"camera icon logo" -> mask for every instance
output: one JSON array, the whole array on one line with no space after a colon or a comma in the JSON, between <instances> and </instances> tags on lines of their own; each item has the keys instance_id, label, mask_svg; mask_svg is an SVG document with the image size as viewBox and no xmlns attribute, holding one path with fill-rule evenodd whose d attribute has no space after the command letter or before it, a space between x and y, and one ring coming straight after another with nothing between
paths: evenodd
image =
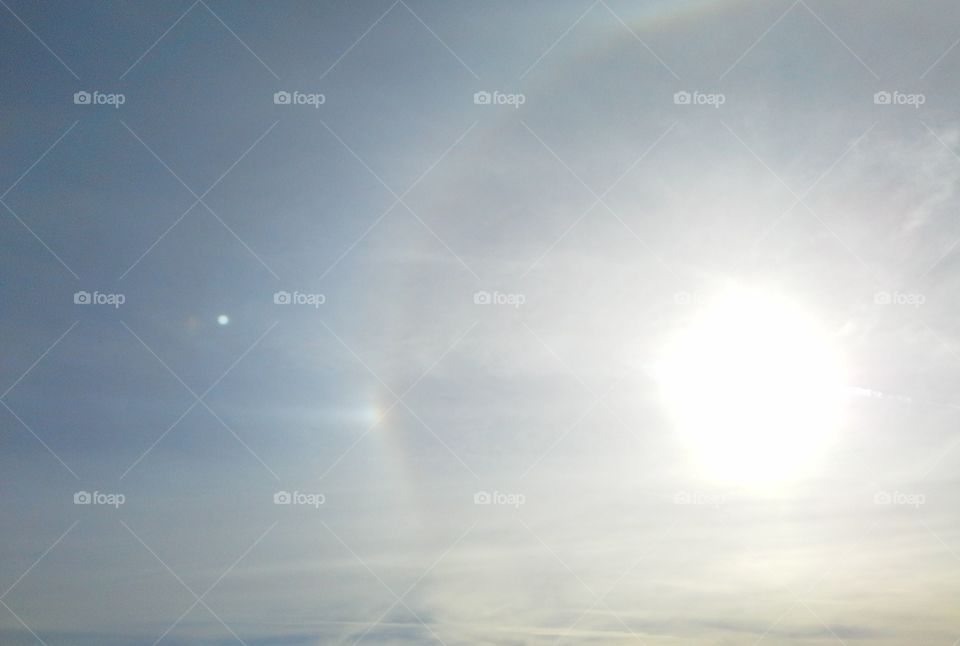
<instances>
[{"instance_id":1,"label":"camera icon logo","mask_svg":"<svg viewBox=\"0 0 960 646\"><path fill-rule=\"evenodd\" d=\"M292 497L290 492L284 491L277 491L273 496L273 500L274 504L281 505L289 505L292 501Z\"/></svg>"},{"instance_id":2,"label":"camera icon logo","mask_svg":"<svg viewBox=\"0 0 960 646\"><path fill-rule=\"evenodd\" d=\"M481 505L487 505L491 504L492 500L490 493L485 491L478 491L473 495L474 504Z\"/></svg>"},{"instance_id":3,"label":"camera icon logo","mask_svg":"<svg viewBox=\"0 0 960 646\"><path fill-rule=\"evenodd\" d=\"M90 93L86 91L79 91L73 94L73 99L74 103L78 105L87 105L91 104L91 100L92 98Z\"/></svg>"},{"instance_id":4,"label":"camera icon logo","mask_svg":"<svg viewBox=\"0 0 960 646\"><path fill-rule=\"evenodd\" d=\"M91 304L92 300L92 297L90 293L85 291L79 291L75 292L73 298L74 304L83 305Z\"/></svg>"},{"instance_id":5,"label":"camera icon logo","mask_svg":"<svg viewBox=\"0 0 960 646\"><path fill-rule=\"evenodd\" d=\"M292 296L290 292L282 291L274 292L273 299L274 304L283 305L290 304L292 301Z\"/></svg>"},{"instance_id":6,"label":"camera icon logo","mask_svg":"<svg viewBox=\"0 0 960 646\"><path fill-rule=\"evenodd\" d=\"M673 100L676 105L690 105L691 103L692 97L690 93L686 91L679 91L674 94Z\"/></svg>"},{"instance_id":7,"label":"camera icon logo","mask_svg":"<svg viewBox=\"0 0 960 646\"><path fill-rule=\"evenodd\" d=\"M477 91L473 96L474 104L479 105L490 105L492 101L492 96L490 92L484 91Z\"/></svg>"},{"instance_id":8,"label":"camera icon logo","mask_svg":"<svg viewBox=\"0 0 960 646\"><path fill-rule=\"evenodd\" d=\"M881 91L874 94L874 103L877 105L890 105L892 102L892 96L890 92L885 91Z\"/></svg>"},{"instance_id":9,"label":"camera icon logo","mask_svg":"<svg viewBox=\"0 0 960 646\"><path fill-rule=\"evenodd\" d=\"M92 496L90 492L84 491L79 491L74 493L73 498L74 504L79 505L88 505L92 503Z\"/></svg>"},{"instance_id":10,"label":"camera icon logo","mask_svg":"<svg viewBox=\"0 0 960 646\"><path fill-rule=\"evenodd\" d=\"M891 293L882 291L875 293L874 298L874 303L878 305L888 305L892 303L892 297Z\"/></svg>"},{"instance_id":11,"label":"camera icon logo","mask_svg":"<svg viewBox=\"0 0 960 646\"><path fill-rule=\"evenodd\" d=\"M489 305L492 301L492 297L491 293L483 290L474 293L473 298L474 303L478 305Z\"/></svg>"},{"instance_id":12,"label":"camera icon logo","mask_svg":"<svg viewBox=\"0 0 960 646\"><path fill-rule=\"evenodd\" d=\"M273 100L274 104L279 105L287 105L291 104L291 93L284 91L279 91L273 94Z\"/></svg>"},{"instance_id":13,"label":"camera icon logo","mask_svg":"<svg viewBox=\"0 0 960 646\"><path fill-rule=\"evenodd\" d=\"M888 505L892 503L892 497L890 493L886 491L879 491L875 493L874 499L874 503L880 505Z\"/></svg>"}]
</instances>

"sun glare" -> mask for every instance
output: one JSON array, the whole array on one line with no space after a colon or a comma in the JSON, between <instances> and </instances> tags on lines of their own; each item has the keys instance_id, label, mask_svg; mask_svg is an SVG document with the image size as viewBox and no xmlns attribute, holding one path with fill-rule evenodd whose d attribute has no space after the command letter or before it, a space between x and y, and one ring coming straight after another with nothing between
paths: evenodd
<instances>
[{"instance_id":1,"label":"sun glare","mask_svg":"<svg viewBox=\"0 0 960 646\"><path fill-rule=\"evenodd\" d=\"M735 288L722 293L671 343L658 374L667 408L690 448L704 477L742 484L761 485L776 483L810 468L839 425L845 377L841 355L832 338L821 329L813 318L783 298Z\"/></svg>"}]
</instances>

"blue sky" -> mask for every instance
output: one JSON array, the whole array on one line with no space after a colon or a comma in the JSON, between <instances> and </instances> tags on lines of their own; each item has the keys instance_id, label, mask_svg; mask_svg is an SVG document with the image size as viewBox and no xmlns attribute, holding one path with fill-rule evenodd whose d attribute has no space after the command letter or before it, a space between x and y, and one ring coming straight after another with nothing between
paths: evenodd
<instances>
[{"instance_id":1,"label":"blue sky","mask_svg":"<svg viewBox=\"0 0 960 646\"><path fill-rule=\"evenodd\" d=\"M958 8L951 3L712 0L255 2L2 2L0 9L0 336L0 643L15 645L428 644L954 644L960 638L957 393L960 130L957 121ZM703 337L716 352L744 340L714 323L732 284L766 296L734 318L740 331L776 315L779 302L844 361L842 397L827 423L803 426L816 403L779 351L813 339L763 327L741 362L771 371L744 377L730 359L706 389L690 374L681 380L679 412L661 376L673 348ZM749 478L786 446L811 455L809 465L774 485ZM736 442L764 405L767 382L778 408L761 421L768 452ZM708 447L732 448L723 479L706 469Z\"/></svg>"}]
</instances>

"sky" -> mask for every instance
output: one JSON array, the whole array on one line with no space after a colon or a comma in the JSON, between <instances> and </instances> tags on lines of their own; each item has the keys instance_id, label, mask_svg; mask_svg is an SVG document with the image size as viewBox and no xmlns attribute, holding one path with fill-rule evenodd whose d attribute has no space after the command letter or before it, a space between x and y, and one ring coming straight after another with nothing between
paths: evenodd
<instances>
[{"instance_id":1,"label":"sky","mask_svg":"<svg viewBox=\"0 0 960 646\"><path fill-rule=\"evenodd\" d=\"M818 0L467 0L71 2L0 1L0 643L12 646L291 646L353 644L939 645L960 644L959 307L960 8L948 0L845 2Z\"/></svg>"}]
</instances>

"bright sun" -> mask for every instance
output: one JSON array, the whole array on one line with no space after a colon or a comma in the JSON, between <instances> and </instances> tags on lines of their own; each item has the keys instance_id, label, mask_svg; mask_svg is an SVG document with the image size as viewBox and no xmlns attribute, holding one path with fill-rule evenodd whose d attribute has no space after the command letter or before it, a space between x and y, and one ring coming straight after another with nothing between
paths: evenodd
<instances>
[{"instance_id":1,"label":"bright sun","mask_svg":"<svg viewBox=\"0 0 960 646\"><path fill-rule=\"evenodd\" d=\"M691 448L705 477L746 485L769 485L795 475L812 463L839 425L845 375L840 353L832 338L819 328L815 320L784 299L735 287L723 293L671 343L657 372L668 409Z\"/></svg>"}]
</instances>

